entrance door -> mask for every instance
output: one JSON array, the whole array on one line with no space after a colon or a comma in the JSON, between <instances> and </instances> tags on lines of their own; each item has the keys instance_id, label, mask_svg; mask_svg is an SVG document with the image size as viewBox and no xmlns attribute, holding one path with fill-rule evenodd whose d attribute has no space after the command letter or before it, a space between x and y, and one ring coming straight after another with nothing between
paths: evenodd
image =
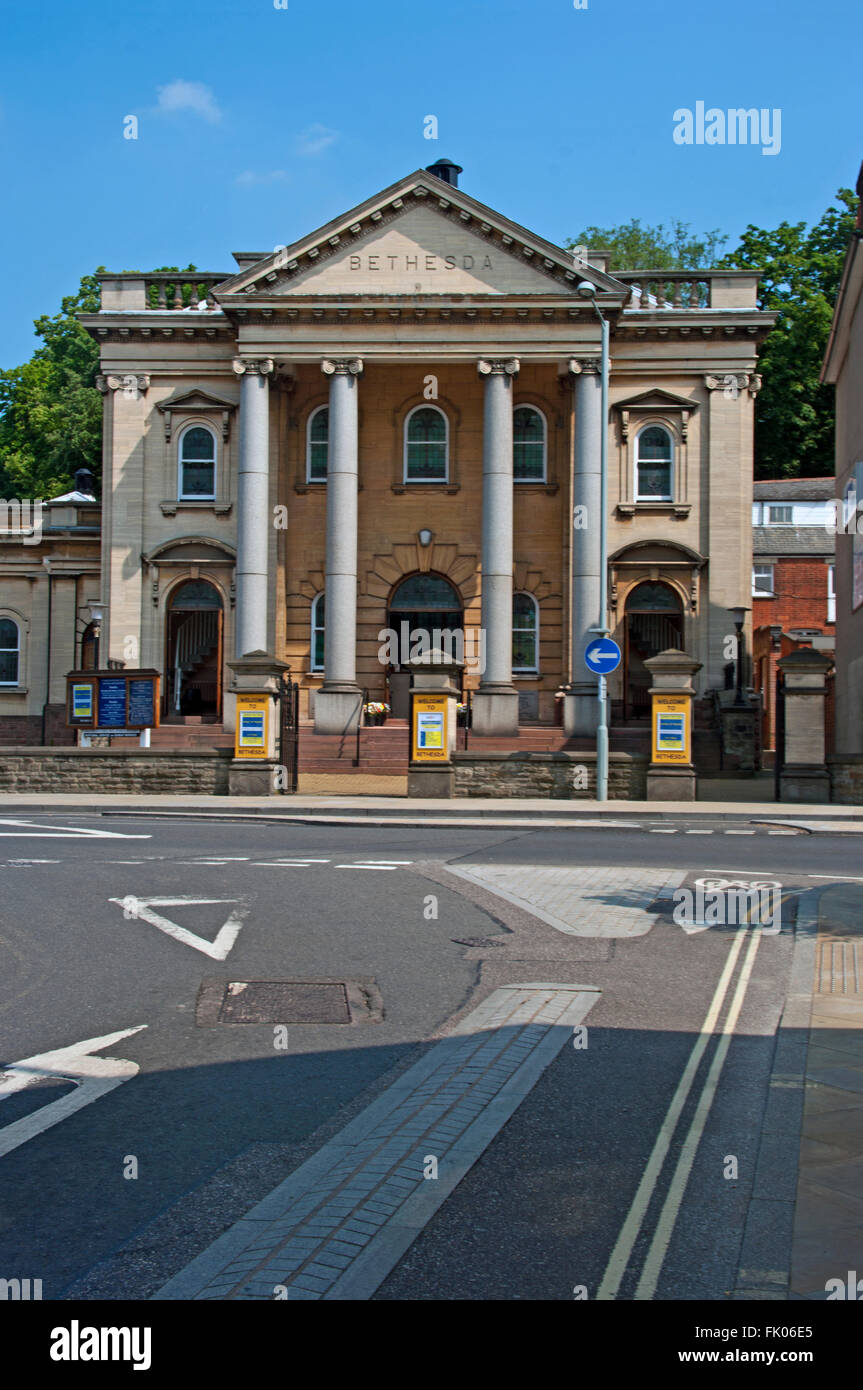
<instances>
[{"instance_id":1,"label":"entrance door","mask_svg":"<svg viewBox=\"0 0 863 1390\"><path fill-rule=\"evenodd\" d=\"M448 630L453 636L448 640L463 651L463 611L460 596L454 586L442 576L430 573L417 573L402 580L391 596L387 623L397 636L397 660L393 662L389 678L391 713L394 718L409 718L410 674L406 664L410 655L411 639L403 643L402 632L414 633L413 641L417 641L419 633L424 633L425 648L429 650L440 643L441 638L435 639L434 632Z\"/></svg>"},{"instance_id":2,"label":"entrance door","mask_svg":"<svg viewBox=\"0 0 863 1390\"><path fill-rule=\"evenodd\" d=\"M665 649L682 649L683 623L682 604L676 592L667 584L660 582L646 582L636 586L627 597L625 622L624 679L624 719L648 719L650 715L650 696L651 674L643 663Z\"/></svg>"},{"instance_id":3,"label":"entrance door","mask_svg":"<svg viewBox=\"0 0 863 1390\"><path fill-rule=\"evenodd\" d=\"M223 618L222 602L218 590L206 580L190 580L178 586L171 595L166 624L166 650L165 712L167 716L202 715L219 720L222 710Z\"/></svg>"}]
</instances>

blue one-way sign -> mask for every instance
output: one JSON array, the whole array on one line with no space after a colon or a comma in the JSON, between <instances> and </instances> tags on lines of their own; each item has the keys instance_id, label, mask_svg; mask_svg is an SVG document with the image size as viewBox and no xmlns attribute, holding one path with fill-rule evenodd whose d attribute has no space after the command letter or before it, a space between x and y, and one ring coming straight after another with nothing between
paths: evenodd
<instances>
[{"instance_id":1,"label":"blue one-way sign","mask_svg":"<svg viewBox=\"0 0 863 1390\"><path fill-rule=\"evenodd\" d=\"M606 675L615 670L621 661L621 650L617 643L607 637L597 639L589 643L584 654L585 663L591 671L599 675Z\"/></svg>"}]
</instances>

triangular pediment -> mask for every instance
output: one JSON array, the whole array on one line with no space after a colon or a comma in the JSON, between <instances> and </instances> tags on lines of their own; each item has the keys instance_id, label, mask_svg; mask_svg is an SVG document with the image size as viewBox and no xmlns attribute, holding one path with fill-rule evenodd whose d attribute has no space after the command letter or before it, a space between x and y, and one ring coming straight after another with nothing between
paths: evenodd
<instances>
[{"instance_id":1,"label":"triangular pediment","mask_svg":"<svg viewBox=\"0 0 863 1390\"><path fill-rule=\"evenodd\" d=\"M675 394L660 388L656 388L624 400L615 402L614 408L620 410L669 410L686 410L690 411L698 409L698 402Z\"/></svg>"},{"instance_id":2,"label":"triangular pediment","mask_svg":"<svg viewBox=\"0 0 863 1390\"><path fill-rule=\"evenodd\" d=\"M575 296L578 284L587 279L600 294L624 302L630 291L607 274L575 260L573 254L526 230L422 169L291 246L279 247L269 257L243 266L238 274L215 288L215 298L227 308L240 297L273 298L314 295L556 295Z\"/></svg>"},{"instance_id":3,"label":"triangular pediment","mask_svg":"<svg viewBox=\"0 0 863 1390\"><path fill-rule=\"evenodd\" d=\"M236 410L236 402L224 397L199 389L175 391L171 396L158 403L157 407L160 411L175 410L193 411L198 410Z\"/></svg>"}]
</instances>

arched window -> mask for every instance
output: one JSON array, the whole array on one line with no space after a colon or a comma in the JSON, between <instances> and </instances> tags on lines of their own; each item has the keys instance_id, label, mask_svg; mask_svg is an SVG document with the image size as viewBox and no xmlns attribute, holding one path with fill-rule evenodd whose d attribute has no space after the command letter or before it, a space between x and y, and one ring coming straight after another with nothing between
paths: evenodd
<instances>
[{"instance_id":1,"label":"arched window","mask_svg":"<svg viewBox=\"0 0 863 1390\"><path fill-rule=\"evenodd\" d=\"M544 415L534 406L520 406L515 409L513 417L513 475L516 482L546 481L546 423Z\"/></svg>"},{"instance_id":2,"label":"arched window","mask_svg":"<svg viewBox=\"0 0 863 1390\"><path fill-rule=\"evenodd\" d=\"M306 472L307 482L325 482L327 477L329 426L329 407L325 405L317 408L310 414L307 425Z\"/></svg>"},{"instance_id":3,"label":"arched window","mask_svg":"<svg viewBox=\"0 0 863 1390\"><path fill-rule=\"evenodd\" d=\"M180 439L179 452L179 499L206 500L215 498L216 472L216 445L215 436L208 428L196 425L185 429Z\"/></svg>"},{"instance_id":4,"label":"arched window","mask_svg":"<svg viewBox=\"0 0 863 1390\"><path fill-rule=\"evenodd\" d=\"M325 593L320 593L313 601L311 607L311 672L324 672L325 605Z\"/></svg>"},{"instance_id":5,"label":"arched window","mask_svg":"<svg viewBox=\"0 0 863 1390\"><path fill-rule=\"evenodd\" d=\"M531 594L524 592L516 592L513 596L512 667L514 673L537 673L539 669L539 611L537 602Z\"/></svg>"},{"instance_id":6,"label":"arched window","mask_svg":"<svg viewBox=\"0 0 863 1390\"><path fill-rule=\"evenodd\" d=\"M673 443L669 431L662 426L652 425L641 430L637 438L636 451L636 500L651 501L673 501L672 485L673 481Z\"/></svg>"},{"instance_id":7,"label":"arched window","mask_svg":"<svg viewBox=\"0 0 863 1390\"><path fill-rule=\"evenodd\" d=\"M405 452L404 481L409 482L446 482L448 477L448 421L442 411L434 407L424 406L414 408L408 416L405 425Z\"/></svg>"},{"instance_id":8,"label":"arched window","mask_svg":"<svg viewBox=\"0 0 863 1390\"><path fill-rule=\"evenodd\" d=\"M18 624L9 618L0 618L0 686L17 686L19 682L20 635Z\"/></svg>"}]
</instances>

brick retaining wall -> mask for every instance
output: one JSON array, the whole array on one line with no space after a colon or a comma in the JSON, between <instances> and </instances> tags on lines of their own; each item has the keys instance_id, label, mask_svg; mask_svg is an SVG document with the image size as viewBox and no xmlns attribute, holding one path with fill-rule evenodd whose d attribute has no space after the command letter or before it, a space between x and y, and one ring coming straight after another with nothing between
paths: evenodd
<instances>
[{"instance_id":1,"label":"brick retaining wall","mask_svg":"<svg viewBox=\"0 0 863 1390\"><path fill-rule=\"evenodd\" d=\"M204 750L188 753L172 750L108 749L74 748L21 748L0 750L0 790L24 793L125 793L227 795L229 768L233 750Z\"/></svg>"},{"instance_id":2,"label":"brick retaining wall","mask_svg":"<svg viewBox=\"0 0 863 1390\"><path fill-rule=\"evenodd\" d=\"M532 798L593 799L596 795L596 752L517 753L471 752L454 753L456 796ZM614 800L642 800L646 798L646 774L650 759L643 755L611 752L609 758L608 797ZM579 789L573 785L578 767L587 769L587 786Z\"/></svg>"}]
</instances>

